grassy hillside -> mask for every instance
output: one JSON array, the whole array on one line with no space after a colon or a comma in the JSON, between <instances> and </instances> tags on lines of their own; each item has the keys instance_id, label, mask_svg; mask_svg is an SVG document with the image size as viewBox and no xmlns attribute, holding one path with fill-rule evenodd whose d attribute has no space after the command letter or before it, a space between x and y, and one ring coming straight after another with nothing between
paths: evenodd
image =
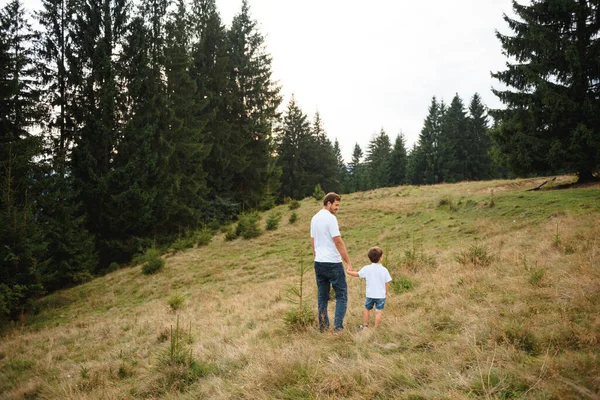
<instances>
[{"instance_id":1,"label":"grassy hillside","mask_svg":"<svg viewBox=\"0 0 600 400\"><path fill-rule=\"evenodd\" d=\"M349 303L344 334L320 334L314 325L305 330L289 328L283 317L296 306L286 301L286 286L298 284L300 265L312 265L308 234L310 218L321 206L313 199L302 200L296 224L289 224L289 207L281 206L264 214L262 224L271 213L284 214L279 228L250 240L225 241L223 233L215 236L209 245L168 256L165 268L155 275L143 275L140 267L122 269L81 286L42 298L39 313L4 331L0 344L0 397L10 399L126 399L149 398L184 399L304 399L347 398L351 399L574 398L600 399L600 189L596 187L561 190L525 191L543 180L477 182L419 187L406 186L345 195L337 219L356 270L367 263L366 251L375 244L385 249L384 262L394 279L381 328L359 331L365 294L364 281L349 276ZM316 311L315 275L310 269L305 282L306 302ZM562 176L554 185L574 179Z\"/></svg>"}]
</instances>

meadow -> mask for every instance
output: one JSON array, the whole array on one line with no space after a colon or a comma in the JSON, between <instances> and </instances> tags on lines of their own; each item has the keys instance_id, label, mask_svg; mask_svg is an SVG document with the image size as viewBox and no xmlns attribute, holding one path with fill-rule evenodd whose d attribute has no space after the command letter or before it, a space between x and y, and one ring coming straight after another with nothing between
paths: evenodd
<instances>
[{"instance_id":1,"label":"meadow","mask_svg":"<svg viewBox=\"0 0 600 400\"><path fill-rule=\"evenodd\" d=\"M536 191L526 191L544 182L544 178L396 187L344 195L337 218L355 270L369 263L366 250L375 245L384 249L384 262L393 279L381 327L359 331L365 295L364 281L349 276L349 301L344 334L320 333L312 319L308 325L293 324L286 317L299 307L288 300L290 287L298 288L304 267L302 299L309 311L316 312L316 291L309 238L310 217L322 207L314 198L304 199L294 211L284 204L262 214L261 229L272 214L282 216L278 229L266 230L257 238L226 240L223 232L217 233L207 245L164 255L165 267L153 275L142 274L140 266L124 267L88 283L39 299L36 312L0 330L0 399L474 399L600 399L600 186L560 188L576 178L564 176ZM298 221L288 222L292 212Z\"/></svg>"}]
</instances>

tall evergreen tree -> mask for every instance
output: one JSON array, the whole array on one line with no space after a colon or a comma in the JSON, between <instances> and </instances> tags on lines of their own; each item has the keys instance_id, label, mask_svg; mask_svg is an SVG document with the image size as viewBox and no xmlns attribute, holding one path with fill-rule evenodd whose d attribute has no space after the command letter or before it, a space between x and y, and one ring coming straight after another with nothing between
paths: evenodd
<instances>
[{"instance_id":1,"label":"tall evergreen tree","mask_svg":"<svg viewBox=\"0 0 600 400\"><path fill-rule=\"evenodd\" d=\"M503 17L515 35L496 34L507 57L515 57L515 62L507 63L508 69L491 75L508 86L509 90L493 90L506 106L505 110L495 110L494 115L501 125L494 133L495 140L506 155L511 166L517 172L523 174L562 171L576 172L581 181L591 180L600 167L600 69L597 62L600 57L600 17L600 4L596 1L570 0L538 0L526 5L513 2L513 9L518 18Z\"/></svg>"},{"instance_id":2,"label":"tall evergreen tree","mask_svg":"<svg viewBox=\"0 0 600 400\"><path fill-rule=\"evenodd\" d=\"M281 131L278 142L278 164L281 169L281 197L289 197L299 199L307 195L307 191L312 190L311 186L306 186L306 161L301 157L308 152L303 150L303 146L307 146L310 135L310 127L307 117L297 105L293 95L290 100L282 122Z\"/></svg>"},{"instance_id":3,"label":"tall evergreen tree","mask_svg":"<svg viewBox=\"0 0 600 400\"><path fill-rule=\"evenodd\" d=\"M339 192L340 188L339 172L337 168L338 161L336 157L334 148L327 136L318 110L315 114L311 129L311 134L308 141L307 152L304 158L308 160L308 169L311 175L309 185L314 188L318 183L326 192Z\"/></svg>"},{"instance_id":4,"label":"tall evergreen tree","mask_svg":"<svg viewBox=\"0 0 600 400\"><path fill-rule=\"evenodd\" d=\"M236 211L240 200L236 199L233 178L236 173L241 173L248 166L243 151L246 139L231 134L231 124L234 119L230 112L235 100L233 96L235 82L230 78L227 34L219 16L214 0L193 0L189 19L191 32L192 63L189 76L195 81L195 95L194 102L195 114L199 124L204 124L203 142L209 152L204 161L204 169L207 175L208 196L209 206L205 213L209 219L225 220Z\"/></svg>"},{"instance_id":5,"label":"tall evergreen tree","mask_svg":"<svg viewBox=\"0 0 600 400\"><path fill-rule=\"evenodd\" d=\"M425 167L425 159L420 152L420 149L417 143L415 143L409 153L407 157L407 163L406 178L407 182L414 185L418 185L423 184L423 179Z\"/></svg>"},{"instance_id":6,"label":"tall evergreen tree","mask_svg":"<svg viewBox=\"0 0 600 400\"><path fill-rule=\"evenodd\" d=\"M275 167L276 160L273 153L274 144L272 134L273 124L277 121L278 115L277 109L281 101L280 89L272 79L271 57L265 50L264 38L257 28L255 21L250 18L250 12L247 0L243 0L241 10L234 18L228 36L230 46L229 69L233 83L232 96L232 103L230 104L231 138L235 143L244 143L239 153L245 162L244 169L234 174L233 182L236 195L245 208L265 207L272 204L279 177L278 171Z\"/></svg>"},{"instance_id":7,"label":"tall evergreen tree","mask_svg":"<svg viewBox=\"0 0 600 400\"><path fill-rule=\"evenodd\" d=\"M370 182L367 169L364 163L361 162L363 156L363 152L361 148L358 143L356 143L352 155L352 159L349 165L351 188L350 192L366 190L370 188Z\"/></svg>"},{"instance_id":8,"label":"tall evergreen tree","mask_svg":"<svg viewBox=\"0 0 600 400\"><path fill-rule=\"evenodd\" d=\"M120 120L117 110L117 103L119 96L115 67L113 58L125 29L128 12L126 0L103 0L98 2L90 1L78 2L75 11L73 38L73 54L68 57L70 75L73 79L75 94L74 100L78 106L75 110L74 148L72 154L72 172L85 213L87 229L95 235L100 258L100 267L105 266L112 261L110 212L112 212L110 202L111 193L110 176L120 129Z\"/></svg>"},{"instance_id":9,"label":"tall evergreen tree","mask_svg":"<svg viewBox=\"0 0 600 400\"><path fill-rule=\"evenodd\" d=\"M336 158L337 162L337 170L338 170L337 174L340 184L340 193L346 193L350 192L350 177L347 166L343 158L338 140L336 139L334 142L334 154Z\"/></svg>"},{"instance_id":10,"label":"tall evergreen tree","mask_svg":"<svg viewBox=\"0 0 600 400\"><path fill-rule=\"evenodd\" d=\"M196 95L196 86L190 75L191 58L189 51L190 45L185 4L183 0L179 0L175 11L171 13L166 29L167 33L165 65L166 69L168 107L171 111L167 139L174 151L167 160L168 185L166 189L173 197L170 224L180 229L195 227L203 218L202 211L206 206L206 174L203 167L204 161L208 153L209 147L205 144L204 123L197 114Z\"/></svg>"},{"instance_id":11,"label":"tall evergreen tree","mask_svg":"<svg viewBox=\"0 0 600 400\"><path fill-rule=\"evenodd\" d=\"M391 153L392 149L389 137L385 131L382 128L379 135L374 136L369 143L366 160L370 177L370 181L373 188L378 188L390 186L391 182Z\"/></svg>"},{"instance_id":12,"label":"tall evergreen tree","mask_svg":"<svg viewBox=\"0 0 600 400\"><path fill-rule=\"evenodd\" d=\"M390 185L401 185L406 183L407 175L407 153L404 135L403 136L402 131L396 138L391 154L390 161Z\"/></svg>"},{"instance_id":13,"label":"tall evergreen tree","mask_svg":"<svg viewBox=\"0 0 600 400\"><path fill-rule=\"evenodd\" d=\"M456 94L447 110L443 114L440 133L438 141L438 170L441 181L448 182L456 182L467 179L473 179L470 175L473 163L468 134L467 117L463 102L460 97Z\"/></svg>"},{"instance_id":14,"label":"tall evergreen tree","mask_svg":"<svg viewBox=\"0 0 600 400\"><path fill-rule=\"evenodd\" d=\"M75 186L69 163L75 125L74 110L77 106L74 101L74 84L68 68L67 58L73 55L72 41L74 4L68 1L44 0L41 9L37 14L37 19L43 28L38 41L38 67L41 71L43 90L42 104L46 113L43 134L48 145L46 161L40 160L38 164L46 169L40 181L44 191L37 201L40 206L38 219L44 227L44 242L48 243L46 256L48 260L45 268L40 271L44 287L50 292L65 286L80 283L90 278L97 262L94 249L94 240L84 227L85 219Z\"/></svg>"},{"instance_id":15,"label":"tall evergreen tree","mask_svg":"<svg viewBox=\"0 0 600 400\"><path fill-rule=\"evenodd\" d=\"M472 98L469 106L468 127L470 158L473 162L471 166L470 179L478 180L494 178L493 174L492 161L490 157L491 145L491 139L489 135L489 130L485 106L483 104L480 97L476 92Z\"/></svg>"},{"instance_id":16,"label":"tall evergreen tree","mask_svg":"<svg viewBox=\"0 0 600 400\"><path fill-rule=\"evenodd\" d=\"M441 181L439 170L439 143L441 131L441 122L444 111L443 103L439 103L434 95L431 101L429 111L420 134L418 144L418 150L413 154L414 160L414 170L413 183L418 184L422 183L429 184L437 183Z\"/></svg>"},{"instance_id":17,"label":"tall evergreen tree","mask_svg":"<svg viewBox=\"0 0 600 400\"><path fill-rule=\"evenodd\" d=\"M31 129L40 116L39 102L31 43L33 35L20 0L11 0L0 12L0 169L2 173L0 177L0 320L9 317L15 317L25 309L30 299L43 292L39 271L43 267L45 244L42 240L40 229L35 220L36 205L35 207L36 187L33 178L37 169L33 160L41 154L41 143L38 137L31 135Z\"/></svg>"}]
</instances>

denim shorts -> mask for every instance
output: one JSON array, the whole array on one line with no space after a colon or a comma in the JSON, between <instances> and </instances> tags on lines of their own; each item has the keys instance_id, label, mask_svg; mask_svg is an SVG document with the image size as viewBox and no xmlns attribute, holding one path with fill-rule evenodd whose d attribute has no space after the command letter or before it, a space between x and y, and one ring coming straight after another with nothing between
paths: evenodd
<instances>
[{"instance_id":1,"label":"denim shorts","mask_svg":"<svg viewBox=\"0 0 600 400\"><path fill-rule=\"evenodd\" d=\"M366 300L365 304L365 308L368 310L372 310L374 305L375 305L376 309L379 310L383 310L384 308L385 303L386 299L384 298L371 298L367 297Z\"/></svg>"}]
</instances>

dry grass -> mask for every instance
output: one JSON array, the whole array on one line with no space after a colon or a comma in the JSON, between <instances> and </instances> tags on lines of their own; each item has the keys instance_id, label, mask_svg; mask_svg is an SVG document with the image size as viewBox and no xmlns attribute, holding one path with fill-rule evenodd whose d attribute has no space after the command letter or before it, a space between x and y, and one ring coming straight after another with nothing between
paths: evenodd
<instances>
[{"instance_id":1,"label":"dry grass","mask_svg":"<svg viewBox=\"0 0 600 400\"><path fill-rule=\"evenodd\" d=\"M412 288L389 296L381 329L359 331L365 292L364 282L349 276L349 302L344 335L320 334L315 326L305 331L287 330L283 317L292 306L285 301L285 287L297 282L298 264L310 261L309 220L320 206L313 198L301 201L296 224L287 223L292 211L283 205L263 215L261 229L271 213L282 213L280 227L251 240L226 241L221 233L206 246L167 256L164 269L152 277L143 275L140 267L120 270L81 286L51 295L40 301L41 312L4 331L0 344L0 397L8 399L124 399L147 398L184 399L209 398L223 399L436 398L598 398L600 394L600 190L593 188L523 192L544 180L467 182L463 184L389 188L344 196L338 219L355 268L367 263L366 252L372 245L382 246L391 275L411 282ZM183 330L182 339L195 363L166 369L163 358L177 317ZM459 264L456 256L476 245L485 247L492 257L486 266ZM307 275L308 302L316 309L316 289L311 274ZM411 249L418 257L407 260L406 251ZM171 305L175 297L183 299L175 309ZM452 209L439 200L452 199ZM489 205L492 189L495 205ZM573 178L561 177L559 184Z\"/></svg>"}]
</instances>

